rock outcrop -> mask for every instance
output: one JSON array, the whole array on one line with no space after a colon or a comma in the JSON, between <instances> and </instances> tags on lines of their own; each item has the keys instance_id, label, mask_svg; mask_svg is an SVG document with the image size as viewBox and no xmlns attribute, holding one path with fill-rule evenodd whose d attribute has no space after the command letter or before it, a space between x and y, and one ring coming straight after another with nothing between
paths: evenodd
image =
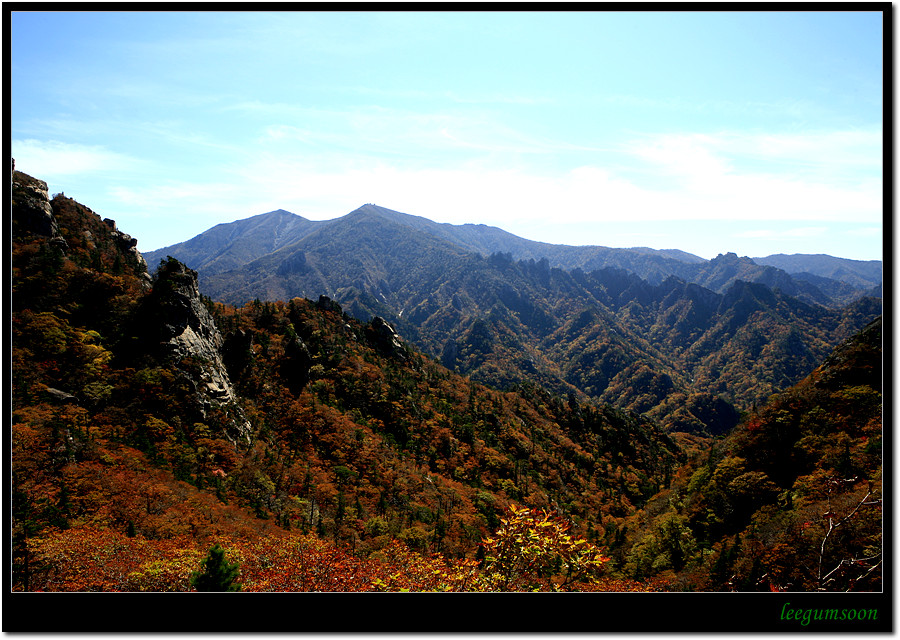
<instances>
[{"instance_id":1,"label":"rock outcrop","mask_svg":"<svg viewBox=\"0 0 900 640\"><path fill-rule=\"evenodd\" d=\"M202 407L218 406L227 410L232 417L231 428L228 437L235 441L249 441L250 425L235 403L236 397L222 355L224 339L200 296L196 272L174 259L170 259L159 266L153 289L147 298L143 321L155 355L181 370L194 383Z\"/></svg>"},{"instance_id":2,"label":"rock outcrop","mask_svg":"<svg viewBox=\"0 0 900 640\"><path fill-rule=\"evenodd\" d=\"M108 218L103 219L89 208L60 193L50 199L47 183L15 169L15 161L13 158L11 180L12 230L15 239L45 238L48 245L66 255L78 254L80 250L93 251L102 246L110 238L124 261L142 281L143 286L149 290L152 279L147 268L147 262L137 248L137 239L117 229L115 221ZM60 231L59 219L65 220L64 209L71 216L73 209L85 218L81 221L85 227L74 237L70 234L67 240Z\"/></svg>"},{"instance_id":3,"label":"rock outcrop","mask_svg":"<svg viewBox=\"0 0 900 640\"><path fill-rule=\"evenodd\" d=\"M148 271L147 266L147 262L142 255L137 249L138 240L129 235L118 230L115 221L109 218L104 218L103 221L109 228L121 252L145 271ZM148 282L150 277L148 272L147 274Z\"/></svg>"},{"instance_id":4,"label":"rock outcrop","mask_svg":"<svg viewBox=\"0 0 900 640\"><path fill-rule=\"evenodd\" d=\"M379 316L374 316L368 328L372 340L378 349L387 355L403 359L407 359L407 351L400 337L389 323Z\"/></svg>"},{"instance_id":5,"label":"rock outcrop","mask_svg":"<svg viewBox=\"0 0 900 640\"><path fill-rule=\"evenodd\" d=\"M15 169L15 161L12 160L12 177L11 199L12 209L14 213L12 223L13 236L18 238L30 234L46 237L56 246L65 252L69 247L60 233L59 226L53 213L50 201L47 183Z\"/></svg>"},{"instance_id":6,"label":"rock outcrop","mask_svg":"<svg viewBox=\"0 0 900 640\"><path fill-rule=\"evenodd\" d=\"M285 355L282 366L282 373L288 381L290 387L295 393L302 389L309 380L309 372L313 364L313 359L307 346L299 336L293 335L285 344Z\"/></svg>"},{"instance_id":7,"label":"rock outcrop","mask_svg":"<svg viewBox=\"0 0 900 640\"><path fill-rule=\"evenodd\" d=\"M329 297L325 295L320 295L316 305L318 309L326 311L333 311L338 313L342 313L342 308L340 304Z\"/></svg>"}]
</instances>

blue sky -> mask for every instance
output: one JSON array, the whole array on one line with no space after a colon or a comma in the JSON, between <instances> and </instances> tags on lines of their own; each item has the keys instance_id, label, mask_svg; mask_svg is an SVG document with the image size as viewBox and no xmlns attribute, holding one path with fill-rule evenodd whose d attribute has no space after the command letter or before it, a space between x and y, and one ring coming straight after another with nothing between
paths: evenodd
<instances>
[{"instance_id":1,"label":"blue sky","mask_svg":"<svg viewBox=\"0 0 900 640\"><path fill-rule=\"evenodd\" d=\"M753 257L779 253L824 253L854 259L881 259L883 226L883 14L876 12L570 12L379 12L13 12L11 18L11 145L17 168L112 219L146 251L181 242L217 224L282 208L313 220L336 218L368 202L442 222L491 224L528 238L558 243L677 248L708 258L730 251Z\"/></svg>"}]
</instances>

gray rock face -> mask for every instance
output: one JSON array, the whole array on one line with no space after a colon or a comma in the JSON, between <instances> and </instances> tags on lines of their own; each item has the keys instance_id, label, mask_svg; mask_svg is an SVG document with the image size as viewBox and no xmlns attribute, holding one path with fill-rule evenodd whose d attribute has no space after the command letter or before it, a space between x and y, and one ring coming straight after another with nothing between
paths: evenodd
<instances>
[{"instance_id":1,"label":"gray rock face","mask_svg":"<svg viewBox=\"0 0 900 640\"><path fill-rule=\"evenodd\" d=\"M46 237L49 245L65 253L69 253L69 245L61 234L49 195L47 182L15 170L15 161L12 160L12 181L11 196L13 215L13 234L17 237L23 237L30 234ZM137 249L137 239L118 230L114 221L108 218L103 221L109 229L110 234L127 261L136 267L145 287L149 288L152 279L147 268L147 262ZM94 248L97 240L89 229L82 231L90 248ZM89 208L79 205L91 214L96 215Z\"/></svg>"},{"instance_id":2,"label":"gray rock face","mask_svg":"<svg viewBox=\"0 0 900 640\"><path fill-rule=\"evenodd\" d=\"M149 270L147 268L147 262L137 249L137 239L119 230L116 226L116 221L109 218L104 218L103 221L109 229L118 246L120 251L140 268L142 277L145 285L149 287L152 280Z\"/></svg>"},{"instance_id":3,"label":"gray rock face","mask_svg":"<svg viewBox=\"0 0 900 640\"><path fill-rule=\"evenodd\" d=\"M54 388L48 387L44 390L47 397L57 404L77 404L78 400L75 396L64 391Z\"/></svg>"},{"instance_id":4,"label":"gray rock face","mask_svg":"<svg viewBox=\"0 0 900 640\"><path fill-rule=\"evenodd\" d=\"M370 326L375 344L384 352L392 356L398 357L406 360L407 354L401 339L392 326L379 316L375 316L372 320Z\"/></svg>"},{"instance_id":5,"label":"gray rock face","mask_svg":"<svg viewBox=\"0 0 900 640\"><path fill-rule=\"evenodd\" d=\"M31 233L49 238L64 251L68 249L68 245L60 233L58 224L52 212L47 183L23 173L13 169L12 176L12 188L11 192L13 209L15 213L13 221L14 234Z\"/></svg>"},{"instance_id":6,"label":"gray rock face","mask_svg":"<svg viewBox=\"0 0 900 640\"><path fill-rule=\"evenodd\" d=\"M252 346L254 337L252 332L239 329L230 333L225 337L223 346L221 351L223 360L232 379L240 378L240 376L252 362L253 354Z\"/></svg>"},{"instance_id":7,"label":"gray rock face","mask_svg":"<svg viewBox=\"0 0 900 640\"><path fill-rule=\"evenodd\" d=\"M106 217L103 222L110 228L112 235L121 251L135 263L145 272L144 277L148 285L151 279L146 261L142 254L138 251L137 246L138 240L127 234L118 230L115 221Z\"/></svg>"},{"instance_id":8,"label":"gray rock face","mask_svg":"<svg viewBox=\"0 0 900 640\"><path fill-rule=\"evenodd\" d=\"M320 295L320 296L316 304L317 308L322 310L329 311L334 311L340 313L342 312L342 308L340 304L325 295Z\"/></svg>"},{"instance_id":9,"label":"gray rock face","mask_svg":"<svg viewBox=\"0 0 900 640\"><path fill-rule=\"evenodd\" d=\"M230 406L233 419L230 438L248 441L251 427L235 403L236 397L222 358L224 339L200 297L197 280L197 273L176 260L172 259L162 265L157 273L157 279L152 293L155 321L155 329L158 333L160 354L177 367L182 365L195 384L202 404L209 405ZM198 365L200 370L198 380L196 372Z\"/></svg>"}]
</instances>

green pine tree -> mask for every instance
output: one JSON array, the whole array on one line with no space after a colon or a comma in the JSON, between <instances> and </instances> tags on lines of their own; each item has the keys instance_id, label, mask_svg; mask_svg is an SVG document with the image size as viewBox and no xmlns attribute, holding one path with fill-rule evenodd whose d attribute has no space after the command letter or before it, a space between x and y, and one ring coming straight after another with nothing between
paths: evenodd
<instances>
[{"instance_id":1,"label":"green pine tree","mask_svg":"<svg viewBox=\"0 0 900 640\"><path fill-rule=\"evenodd\" d=\"M199 592L232 592L241 590L241 585L234 582L239 572L239 563L231 564L225 561L223 548L217 543L209 551L207 556L201 563L201 570L191 574L190 583Z\"/></svg>"}]
</instances>

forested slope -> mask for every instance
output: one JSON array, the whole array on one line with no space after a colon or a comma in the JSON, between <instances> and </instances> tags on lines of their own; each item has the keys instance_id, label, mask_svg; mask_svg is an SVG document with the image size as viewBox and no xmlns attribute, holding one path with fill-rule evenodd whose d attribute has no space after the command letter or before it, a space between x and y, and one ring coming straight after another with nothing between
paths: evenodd
<instances>
[{"instance_id":1,"label":"forested slope","mask_svg":"<svg viewBox=\"0 0 900 640\"><path fill-rule=\"evenodd\" d=\"M328 298L228 307L198 296L196 273L174 260L164 261L152 282L130 239L82 205L60 194L50 201L40 182L16 171L15 193L21 196L34 181L34 208L14 200L12 445L14 584L21 589L143 588L141 578L163 554L166 571L177 571L172 540L191 540L195 549L212 542L287 535L312 535L353 558L388 549L396 540L412 551L472 559L513 502L563 516L574 532L600 545L614 544L617 525L666 484L685 457L681 447L650 421L606 406L561 399L535 387L503 392L478 385L417 352L379 318L361 324ZM62 580L71 568L58 564L62 548L70 560L101 568L77 556L93 544L122 549L133 539L149 540L145 562L118 578L88 575Z\"/></svg>"},{"instance_id":2,"label":"forested slope","mask_svg":"<svg viewBox=\"0 0 900 640\"><path fill-rule=\"evenodd\" d=\"M678 479L629 523L633 537L629 552L620 558L623 574L635 578L657 575L676 576L686 588L708 590L835 591L881 590L884 552L883 454L886 440L882 422L883 327L880 317L838 348L805 379L747 416L724 440L680 471Z\"/></svg>"},{"instance_id":3,"label":"forested slope","mask_svg":"<svg viewBox=\"0 0 900 640\"><path fill-rule=\"evenodd\" d=\"M652 400L675 403L670 415L726 428L739 417L712 393L676 396L685 372L667 372L649 332L708 369L710 380L725 380L728 366L750 372L774 342L759 342L759 353L727 354L723 349L751 345L755 335L745 320L773 333L786 354L812 364L828 342L803 342L805 327L850 335L867 308L835 314L755 284L737 285L724 296L673 279L656 286L621 272L571 273L503 256L466 258L487 270L457 273L477 300L494 301L485 317L463 322L463 338L441 354L444 363L425 355L381 316L360 322L328 296L231 306L200 295L196 273L174 259L162 261L152 278L130 235L63 194L49 200L45 183L15 171L13 184L11 445L13 587L17 590L185 590L209 546L219 542L240 566L246 590L546 589L875 590L881 587L881 323L878 319L829 356L798 385L759 404L724 439L671 432L652 419ZM509 379L504 390L484 385L454 369L504 373L502 357L520 358L528 349L523 334L558 350L559 365L549 386ZM499 569L501 541L552 529L580 547L598 551L556 553L529 576ZM630 368L627 409L565 389L577 375L613 390ZM590 291L598 305L580 308L560 293L551 314L529 304L528 287L561 292ZM710 365L702 356L703 339L724 355ZM603 571L588 580L564 556ZM512 274L524 289L504 288ZM434 310L425 319L450 318Z\"/></svg>"}]
</instances>

